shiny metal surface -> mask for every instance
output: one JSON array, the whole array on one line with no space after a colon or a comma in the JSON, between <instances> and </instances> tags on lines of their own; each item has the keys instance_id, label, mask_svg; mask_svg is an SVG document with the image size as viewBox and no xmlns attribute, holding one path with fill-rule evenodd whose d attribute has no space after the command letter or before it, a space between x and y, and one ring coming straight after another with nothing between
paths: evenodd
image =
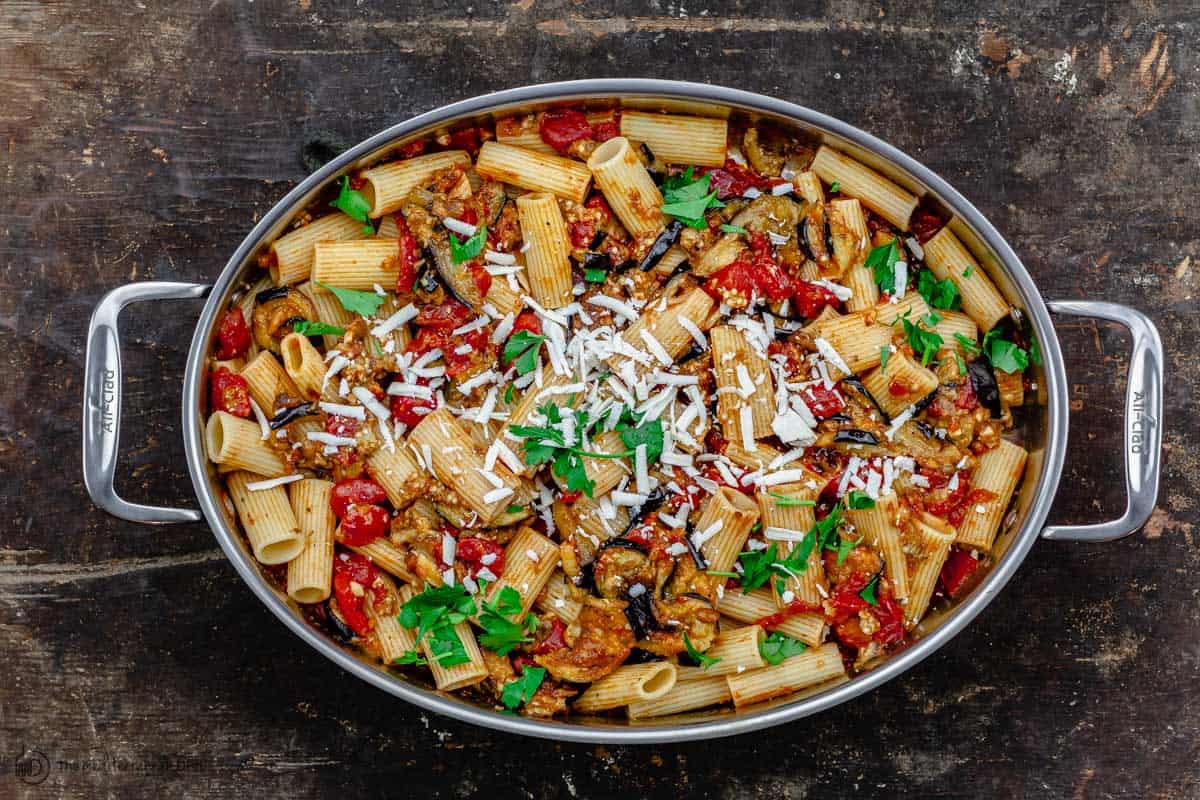
<instances>
[{"instance_id":1,"label":"shiny metal surface","mask_svg":"<svg viewBox=\"0 0 1200 800\"><path fill-rule=\"evenodd\" d=\"M293 189L263 217L234 253L215 284L196 327L184 382L182 415L188 465L201 506L221 546L249 587L279 619L311 646L354 675L394 695L429 710L510 733L574 741L636 743L705 739L742 733L784 723L825 710L871 690L919 663L967 625L1003 589L1040 533L1059 481L1067 435L1067 394L1062 356L1047 308L1026 270L1003 238L972 205L941 178L901 152L861 130L801 106L742 91L698 84L638 79L601 79L524 87L462 101L419 116L381 132L339 156ZM1032 426L1034 450L1018 503L1018 524L1005 536L999 560L970 596L929 624L913 646L846 682L768 704L760 709L704 713L687 718L636 724L614 719L530 720L477 707L460 698L439 694L384 670L331 641L301 618L294 605L265 579L234 526L224 502L224 491L211 471L203 449L202 393L205 364L216 320L258 249L322 188L347 169L370 160L392 145L440 126L494 112L536 107L547 103L607 98L633 102L640 100L714 104L780 119L868 159L895 179L927 193L952 214L956 231L989 255L985 265L1009 300L1024 310L1042 347L1045 373L1040 379L1045 391L1045 411ZM1140 504L1157 484L1146 476L1137 483L1138 508L1121 519L1134 522L1144 510ZM1142 386L1162 376L1153 367L1155 349L1149 346L1144 369L1138 372Z\"/></svg>"},{"instance_id":2,"label":"shiny metal surface","mask_svg":"<svg viewBox=\"0 0 1200 800\"><path fill-rule=\"evenodd\" d=\"M1075 300L1049 302L1049 308L1053 313L1104 319L1119 323L1128 329L1132 338L1132 351L1127 381L1124 420L1124 454L1127 503L1125 512L1117 519L1095 524L1072 526L1049 526L1041 533L1045 539L1093 542L1111 541L1129 535L1144 525L1154 510L1159 487L1163 412L1163 348L1156 328L1144 314L1126 306L1106 302Z\"/></svg>"}]
</instances>

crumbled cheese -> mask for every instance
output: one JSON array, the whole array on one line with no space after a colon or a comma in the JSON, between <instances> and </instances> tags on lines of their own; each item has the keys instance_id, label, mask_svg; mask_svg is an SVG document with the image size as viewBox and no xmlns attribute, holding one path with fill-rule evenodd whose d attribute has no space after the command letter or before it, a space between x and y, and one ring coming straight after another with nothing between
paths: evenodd
<instances>
[{"instance_id":1,"label":"crumbled cheese","mask_svg":"<svg viewBox=\"0 0 1200 800\"><path fill-rule=\"evenodd\" d=\"M442 221L444 226L449 230L453 232L469 238L475 235L477 231L477 226L456 218L450 217L445 217Z\"/></svg>"},{"instance_id":2,"label":"crumbled cheese","mask_svg":"<svg viewBox=\"0 0 1200 800\"><path fill-rule=\"evenodd\" d=\"M304 479L304 475L299 473L295 473L265 480L246 483L246 489L250 491L260 491L270 489Z\"/></svg>"}]
</instances>

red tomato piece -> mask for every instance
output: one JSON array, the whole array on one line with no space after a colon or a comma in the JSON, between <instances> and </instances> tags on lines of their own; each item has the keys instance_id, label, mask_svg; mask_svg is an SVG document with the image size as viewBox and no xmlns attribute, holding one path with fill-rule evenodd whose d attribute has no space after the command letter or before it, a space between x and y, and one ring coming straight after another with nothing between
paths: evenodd
<instances>
[{"instance_id":1,"label":"red tomato piece","mask_svg":"<svg viewBox=\"0 0 1200 800\"><path fill-rule=\"evenodd\" d=\"M903 609L891 596L879 598L878 605L872 608L871 612L879 623L879 628L871 635L874 640L885 646L901 641L906 637Z\"/></svg>"},{"instance_id":2,"label":"red tomato piece","mask_svg":"<svg viewBox=\"0 0 1200 800\"><path fill-rule=\"evenodd\" d=\"M953 549L942 568L940 575L941 581L948 595L953 598L957 598L964 587L980 565L980 561L975 558L966 550Z\"/></svg>"},{"instance_id":3,"label":"red tomato piece","mask_svg":"<svg viewBox=\"0 0 1200 800\"><path fill-rule=\"evenodd\" d=\"M210 375L211 405L214 411L224 411L235 416L246 418L250 417L252 413L248 384L244 377L222 367Z\"/></svg>"},{"instance_id":4,"label":"red tomato piece","mask_svg":"<svg viewBox=\"0 0 1200 800\"><path fill-rule=\"evenodd\" d=\"M539 122L539 132L542 140L560 153L567 155L570 151L570 146L576 141L593 137L593 130L584 113L573 109L552 109L543 113Z\"/></svg>"},{"instance_id":5,"label":"red tomato piece","mask_svg":"<svg viewBox=\"0 0 1200 800\"><path fill-rule=\"evenodd\" d=\"M218 346L216 355L218 359L225 360L237 358L245 355L251 343L251 334L243 314L240 308L230 308L223 316L219 324L217 334Z\"/></svg>"},{"instance_id":6,"label":"red tomato piece","mask_svg":"<svg viewBox=\"0 0 1200 800\"><path fill-rule=\"evenodd\" d=\"M924 244L936 234L943 225L942 220L930 211L922 208L915 211L910 221L910 227L919 243Z\"/></svg>"},{"instance_id":7,"label":"red tomato piece","mask_svg":"<svg viewBox=\"0 0 1200 800\"><path fill-rule=\"evenodd\" d=\"M753 265L744 252L735 260L711 276L702 287L713 299L735 308L745 308L749 303L751 297L756 294L756 283Z\"/></svg>"},{"instance_id":8,"label":"red tomato piece","mask_svg":"<svg viewBox=\"0 0 1200 800\"><path fill-rule=\"evenodd\" d=\"M749 166L740 164L731 159L727 159L722 167L704 170L699 173L711 175L710 182L710 189L715 189L718 193L718 198L722 200L740 196L749 188L766 189L770 183L769 179L757 174Z\"/></svg>"},{"instance_id":9,"label":"red tomato piece","mask_svg":"<svg viewBox=\"0 0 1200 800\"><path fill-rule=\"evenodd\" d=\"M468 265L467 269L481 297L486 296L491 286L493 280L491 275L482 264L473 261Z\"/></svg>"},{"instance_id":10,"label":"red tomato piece","mask_svg":"<svg viewBox=\"0 0 1200 800\"><path fill-rule=\"evenodd\" d=\"M477 537L465 537L458 540L456 555L456 560L461 561L467 565L469 574L474 578L481 569L485 568L498 577L502 575L505 563L504 547L490 540ZM484 564L483 559L490 554L496 557L490 564Z\"/></svg>"},{"instance_id":11,"label":"red tomato piece","mask_svg":"<svg viewBox=\"0 0 1200 800\"><path fill-rule=\"evenodd\" d=\"M535 655L544 655L568 647L565 639L566 625L557 617L551 617L550 622L550 630L535 643L533 650Z\"/></svg>"},{"instance_id":12,"label":"red tomato piece","mask_svg":"<svg viewBox=\"0 0 1200 800\"><path fill-rule=\"evenodd\" d=\"M955 406L960 409L965 410L972 410L978 406L978 399L972 382L969 376L959 382L959 386L958 393L955 399Z\"/></svg>"},{"instance_id":13,"label":"red tomato piece","mask_svg":"<svg viewBox=\"0 0 1200 800\"><path fill-rule=\"evenodd\" d=\"M411 142L401 147L398 152L401 159L411 158L424 152L426 148L426 141L422 139Z\"/></svg>"},{"instance_id":14,"label":"red tomato piece","mask_svg":"<svg viewBox=\"0 0 1200 800\"><path fill-rule=\"evenodd\" d=\"M334 415L330 415L327 419L325 425L325 431L336 436L353 437L357 432L359 428L359 422L356 418Z\"/></svg>"},{"instance_id":15,"label":"red tomato piece","mask_svg":"<svg viewBox=\"0 0 1200 800\"><path fill-rule=\"evenodd\" d=\"M396 284L396 292L402 294L411 292L417 277L417 265L421 258L421 249L417 239L410 229L404 216L397 212L393 217L399 230L398 249L399 249L398 262L399 269Z\"/></svg>"},{"instance_id":16,"label":"red tomato piece","mask_svg":"<svg viewBox=\"0 0 1200 800\"><path fill-rule=\"evenodd\" d=\"M441 305L427 305L422 308L414 321L415 325L423 328L452 330L461 326L472 319L472 313L466 305L453 298L447 298Z\"/></svg>"},{"instance_id":17,"label":"red tomato piece","mask_svg":"<svg viewBox=\"0 0 1200 800\"><path fill-rule=\"evenodd\" d=\"M369 478L347 478L336 483L332 491L331 501L331 509L339 519L343 519L349 506L356 504L381 505L387 502L387 496L382 486Z\"/></svg>"},{"instance_id":18,"label":"red tomato piece","mask_svg":"<svg viewBox=\"0 0 1200 800\"><path fill-rule=\"evenodd\" d=\"M817 316L827 306L832 306L836 308L839 302L836 296L825 287L815 283L806 281L794 281L794 298L797 310L804 319L811 319Z\"/></svg>"},{"instance_id":19,"label":"red tomato piece","mask_svg":"<svg viewBox=\"0 0 1200 800\"><path fill-rule=\"evenodd\" d=\"M341 518L340 541L347 545L362 546L382 537L387 533L391 518L390 514L383 506L363 503L353 503L346 507Z\"/></svg>"},{"instance_id":20,"label":"red tomato piece","mask_svg":"<svg viewBox=\"0 0 1200 800\"><path fill-rule=\"evenodd\" d=\"M937 516L945 516L961 506L965 501L970 491L971 477L967 471L958 471L958 482L954 489L950 491L944 499L926 504L925 508L928 512ZM935 488L932 477L922 472L930 481L930 489Z\"/></svg>"},{"instance_id":21,"label":"red tomato piece","mask_svg":"<svg viewBox=\"0 0 1200 800\"><path fill-rule=\"evenodd\" d=\"M847 404L836 388L826 388L823 383L815 383L807 386L800 390L799 394L816 419L824 419L840 412Z\"/></svg>"},{"instance_id":22,"label":"red tomato piece","mask_svg":"<svg viewBox=\"0 0 1200 800\"><path fill-rule=\"evenodd\" d=\"M601 212L603 216L603 221L609 221L612 217L612 213L611 208L602 194L593 194L584 204L587 208L596 210Z\"/></svg>"},{"instance_id":23,"label":"red tomato piece","mask_svg":"<svg viewBox=\"0 0 1200 800\"><path fill-rule=\"evenodd\" d=\"M569 490L561 492L559 499L565 504L569 505L578 501L583 493L581 490Z\"/></svg>"},{"instance_id":24,"label":"red tomato piece","mask_svg":"<svg viewBox=\"0 0 1200 800\"><path fill-rule=\"evenodd\" d=\"M764 296L772 302L779 302L791 296L794 292L793 280L781 268L775 259L773 248L767 236L761 233L751 233L749 242L752 253L756 287L760 296Z\"/></svg>"},{"instance_id":25,"label":"red tomato piece","mask_svg":"<svg viewBox=\"0 0 1200 800\"><path fill-rule=\"evenodd\" d=\"M523 311L516 318L512 331L514 334L519 331L524 330L534 334L542 334L542 329L540 320L534 311Z\"/></svg>"},{"instance_id":26,"label":"red tomato piece","mask_svg":"<svg viewBox=\"0 0 1200 800\"><path fill-rule=\"evenodd\" d=\"M364 603L366 592L372 591L375 602L384 602L387 598L387 588L377 581L378 573L370 560L359 554L339 551L333 561L333 590L341 616L357 635L364 636L369 634L373 626L372 622L365 612Z\"/></svg>"},{"instance_id":27,"label":"red tomato piece","mask_svg":"<svg viewBox=\"0 0 1200 800\"><path fill-rule=\"evenodd\" d=\"M588 247L596 235L596 228L591 222L585 221L572 221L567 224L569 237L573 247L582 249Z\"/></svg>"},{"instance_id":28,"label":"red tomato piece","mask_svg":"<svg viewBox=\"0 0 1200 800\"><path fill-rule=\"evenodd\" d=\"M390 410L393 418L402 423L411 427L417 425L427 415L437 409L438 402L436 396L432 399L403 396L395 396L390 398ZM421 378L422 383L427 382Z\"/></svg>"}]
</instances>

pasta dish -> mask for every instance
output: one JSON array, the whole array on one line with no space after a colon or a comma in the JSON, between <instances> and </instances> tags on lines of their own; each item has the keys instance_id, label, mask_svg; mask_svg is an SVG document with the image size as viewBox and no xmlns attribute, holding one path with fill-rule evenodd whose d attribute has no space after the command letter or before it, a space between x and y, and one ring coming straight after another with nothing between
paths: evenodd
<instances>
[{"instance_id":1,"label":"pasta dish","mask_svg":"<svg viewBox=\"0 0 1200 800\"><path fill-rule=\"evenodd\" d=\"M403 145L330 187L270 244L222 317L211 348L206 446L253 556L314 625L394 669L502 710L537 717L604 714L643 719L728 705L739 708L850 677L917 638L928 611L967 595L985 572L1024 470L1027 450L1014 438L1013 411L1038 389L1027 371L1041 359L1029 327L934 208L854 155L750 116L705 117L688 108L578 108L556 108L450 129Z\"/></svg>"}]
</instances>

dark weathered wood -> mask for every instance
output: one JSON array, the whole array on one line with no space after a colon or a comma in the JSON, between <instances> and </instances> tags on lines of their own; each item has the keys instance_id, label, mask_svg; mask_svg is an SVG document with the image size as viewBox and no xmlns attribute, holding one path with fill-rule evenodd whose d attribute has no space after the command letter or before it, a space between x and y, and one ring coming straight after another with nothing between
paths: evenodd
<instances>
[{"instance_id":1,"label":"dark weathered wood","mask_svg":"<svg viewBox=\"0 0 1200 800\"><path fill-rule=\"evenodd\" d=\"M1200 794L1196 572L1197 464L1195 307L1200 239L1194 211L1200 141L1196 7L1185 0L1123 6L1104 3L876 3L476 2L425 0L393 10L316 2L89 2L0 4L0 368L0 530L0 796L271 796L286 789L356 798L381 785L417 796L892 797L907 790L923 796L1186 797ZM1105 547L1039 543L1012 584L967 632L905 677L828 715L720 743L615 749L513 740L424 714L349 678L285 632L241 584L202 525L149 531L116 521L90 507L77 472L83 336L91 307L106 289L134 279L210 279L254 221L325 153L443 102L526 82L613 75L684 78L738 86L803 102L881 135L944 174L1000 226L1051 299L1078 296L1125 301L1154 315L1169 351L1165 478L1160 511L1137 537ZM178 392L194 311L185 304L131 309L124 321L128 381L123 488L133 498L186 505L193 501L179 442ZM1061 327L1075 405L1070 457L1053 519L1084 520L1120 513L1119 386L1127 342L1110 328L1072 320ZM47 782L30 787L12 773L27 750L51 762Z\"/></svg>"}]
</instances>

